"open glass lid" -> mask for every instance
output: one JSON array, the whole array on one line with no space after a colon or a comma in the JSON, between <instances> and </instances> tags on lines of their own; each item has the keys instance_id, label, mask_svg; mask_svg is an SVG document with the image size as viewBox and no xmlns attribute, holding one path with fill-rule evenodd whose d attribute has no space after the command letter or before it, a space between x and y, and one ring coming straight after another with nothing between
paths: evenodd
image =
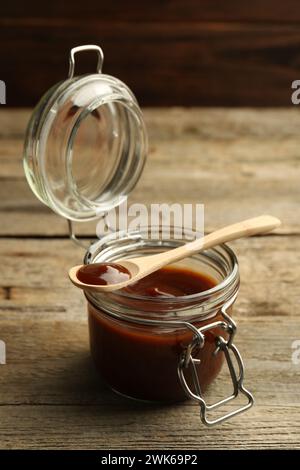
<instances>
[{"instance_id":1,"label":"open glass lid","mask_svg":"<svg viewBox=\"0 0 300 470\"><path fill-rule=\"evenodd\" d=\"M98 46L82 46L71 49L69 78L51 88L41 100L33 113L27 130L24 153L24 166L27 179L37 197L59 214L71 220L80 221L96 218L122 202L137 183L144 165L147 149L147 135L141 111L133 94L126 85L114 77L102 74L103 52ZM75 61L75 53L87 50L94 50L98 55L97 73L74 77Z\"/></svg>"}]
</instances>

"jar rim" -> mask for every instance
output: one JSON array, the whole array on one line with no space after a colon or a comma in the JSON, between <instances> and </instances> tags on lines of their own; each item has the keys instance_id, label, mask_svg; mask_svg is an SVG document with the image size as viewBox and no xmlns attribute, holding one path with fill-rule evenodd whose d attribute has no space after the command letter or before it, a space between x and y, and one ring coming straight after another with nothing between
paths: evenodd
<instances>
[{"instance_id":1,"label":"jar rim","mask_svg":"<svg viewBox=\"0 0 300 470\"><path fill-rule=\"evenodd\" d=\"M217 262L217 257L221 258L220 247L228 257L230 264L230 272L219 282L214 286L204 291L198 293L181 296L177 296L173 298L165 297L167 298L141 295L135 294L120 290L113 292L115 300L117 298L142 302L146 302L153 305L175 305L182 304L182 306L213 297L220 296L232 287L234 289L239 280L239 271L237 258L233 250L225 244L220 244L196 255L209 256ZM92 245L85 255L84 261L87 265L92 262L113 261L106 259L99 260L99 247L104 246L111 241L115 239L116 242L116 234L112 234L106 236ZM133 234L138 235L139 231L127 232L124 231L123 235L127 235L129 241L131 239ZM87 298L92 301L96 300L93 293L87 292ZM158 240L144 240L149 243L157 242ZM158 247L163 245L157 243ZM176 240L168 240L173 242Z\"/></svg>"}]
</instances>

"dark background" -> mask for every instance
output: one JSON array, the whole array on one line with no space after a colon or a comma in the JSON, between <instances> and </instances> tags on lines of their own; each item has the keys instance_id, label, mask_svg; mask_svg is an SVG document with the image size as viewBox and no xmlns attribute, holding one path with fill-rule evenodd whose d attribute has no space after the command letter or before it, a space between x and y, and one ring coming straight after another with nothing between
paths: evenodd
<instances>
[{"instance_id":1,"label":"dark background","mask_svg":"<svg viewBox=\"0 0 300 470\"><path fill-rule=\"evenodd\" d=\"M43 4L40 0L12 1L1 2L0 37L0 79L6 81L7 93L7 105L12 106L32 106L51 85L65 78L68 70L68 53L71 47L82 44L95 43L102 47L105 55L104 72L119 77L131 87L142 105L158 106L164 105L261 106L286 106L291 104L291 82L300 77L300 0L185 0L119 1L85 0L64 1L53 0ZM95 69L95 57L90 53L80 56L80 66L75 70L91 72Z\"/></svg>"}]
</instances>

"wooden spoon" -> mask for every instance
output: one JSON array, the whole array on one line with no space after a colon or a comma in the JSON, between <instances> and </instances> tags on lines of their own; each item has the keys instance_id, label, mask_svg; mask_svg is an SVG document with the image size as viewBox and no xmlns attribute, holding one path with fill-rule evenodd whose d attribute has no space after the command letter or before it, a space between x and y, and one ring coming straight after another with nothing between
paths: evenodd
<instances>
[{"instance_id":1,"label":"wooden spoon","mask_svg":"<svg viewBox=\"0 0 300 470\"><path fill-rule=\"evenodd\" d=\"M281 225L281 221L273 216L265 215L245 220L225 227L187 244L158 254L128 259L121 259L113 262L124 267L128 270L131 276L129 279L119 283L103 285L87 284L80 281L77 277L77 273L82 265L72 267L69 272L70 279L74 285L82 289L99 292L111 292L125 287L143 278L166 265L170 264L219 244L233 240L270 231Z\"/></svg>"}]
</instances>

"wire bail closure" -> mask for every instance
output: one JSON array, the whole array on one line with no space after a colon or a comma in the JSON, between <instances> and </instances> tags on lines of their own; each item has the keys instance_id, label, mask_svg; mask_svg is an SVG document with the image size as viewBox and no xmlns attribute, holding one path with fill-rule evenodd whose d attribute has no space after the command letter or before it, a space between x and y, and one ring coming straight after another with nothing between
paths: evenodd
<instances>
[{"instance_id":1,"label":"wire bail closure","mask_svg":"<svg viewBox=\"0 0 300 470\"><path fill-rule=\"evenodd\" d=\"M200 416L202 423L209 427L220 423L251 408L254 403L254 399L252 395L243 385L244 377L244 366L242 358L237 348L233 343L233 339L237 328L235 323L227 313L228 308L233 304L236 296L228 302L222 307L221 311L224 321L218 321L204 326L198 329L198 333L182 354L178 366L178 375L182 386L188 396L199 403L200 409ZM197 373L197 366L201 361L192 355L193 351L196 347L203 347L205 340L204 332L218 327L223 329L230 335L227 341L221 336L218 337L216 343L216 349L213 354L224 353L232 381L233 389L233 393L229 396L211 405L207 404L203 397ZM207 413L225 404L238 397L239 394L245 395L248 400L246 404L220 417L211 420L207 418ZM185 372L190 366L196 394L190 388L187 383L185 376ZM231 357L230 352L232 352L236 360L238 367L238 372L237 374Z\"/></svg>"},{"instance_id":2,"label":"wire bail closure","mask_svg":"<svg viewBox=\"0 0 300 470\"><path fill-rule=\"evenodd\" d=\"M96 68L96 72L99 74L101 73L104 59L104 55L102 50L99 46L95 45L82 45L84 46L79 46L71 49L69 59L69 67L68 78L70 79L74 77L75 65L75 54L79 52L86 51L96 51L98 56L98 59Z\"/></svg>"}]
</instances>

